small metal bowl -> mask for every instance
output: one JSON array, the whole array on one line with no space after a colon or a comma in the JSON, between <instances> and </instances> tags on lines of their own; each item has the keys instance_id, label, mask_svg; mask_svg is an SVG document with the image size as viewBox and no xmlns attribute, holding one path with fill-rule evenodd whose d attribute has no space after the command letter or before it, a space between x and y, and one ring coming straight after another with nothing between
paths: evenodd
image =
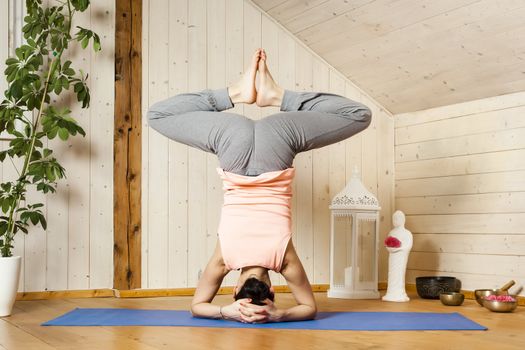
<instances>
[{"instance_id":1,"label":"small metal bowl","mask_svg":"<svg viewBox=\"0 0 525 350\"><path fill-rule=\"evenodd\" d=\"M457 292L443 292L445 293L440 293L439 298L440 296L440 300L444 305L451 306L458 306L462 304L464 300L464 294Z\"/></svg>"},{"instance_id":2,"label":"small metal bowl","mask_svg":"<svg viewBox=\"0 0 525 350\"><path fill-rule=\"evenodd\" d=\"M493 312L511 312L515 310L517 306L518 302L516 296L512 295L512 297L516 300L513 302L495 301L483 299L483 306Z\"/></svg>"},{"instance_id":3,"label":"small metal bowl","mask_svg":"<svg viewBox=\"0 0 525 350\"><path fill-rule=\"evenodd\" d=\"M481 306L483 306L484 297L491 295L498 295L509 294L505 291L502 291L498 289L476 289L474 292L477 303Z\"/></svg>"}]
</instances>

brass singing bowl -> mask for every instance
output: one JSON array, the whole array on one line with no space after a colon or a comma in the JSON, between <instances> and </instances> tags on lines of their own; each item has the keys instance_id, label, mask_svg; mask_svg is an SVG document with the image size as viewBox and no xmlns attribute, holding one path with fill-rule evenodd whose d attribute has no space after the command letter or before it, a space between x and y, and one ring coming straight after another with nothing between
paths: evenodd
<instances>
[{"instance_id":1,"label":"brass singing bowl","mask_svg":"<svg viewBox=\"0 0 525 350\"><path fill-rule=\"evenodd\" d=\"M476 289L474 292L477 303L481 306L484 306L483 302L485 297L491 295L504 295L509 294L505 291L501 291L500 289Z\"/></svg>"},{"instance_id":2,"label":"brass singing bowl","mask_svg":"<svg viewBox=\"0 0 525 350\"><path fill-rule=\"evenodd\" d=\"M483 299L483 306L493 312L511 312L516 309L518 303L517 298L516 296L512 295L510 295L514 298L515 302L496 301Z\"/></svg>"},{"instance_id":3,"label":"brass singing bowl","mask_svg":"<svg viewBox=\"0 0 525 350\"><path fill-rule=\"evenodd\" d=\"M440 293L440 300L444 305L451 306L458 306L462 304L464 300L464 294L456 292L443 292L445 293Z\"/></svg>"}]
</instances>

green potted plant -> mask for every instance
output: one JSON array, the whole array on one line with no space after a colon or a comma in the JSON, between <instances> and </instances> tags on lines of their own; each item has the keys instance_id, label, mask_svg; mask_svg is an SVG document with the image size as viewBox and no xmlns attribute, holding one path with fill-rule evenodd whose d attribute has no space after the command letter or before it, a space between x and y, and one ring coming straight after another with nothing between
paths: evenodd
<instances>
[{"instance_id":1,"label":"green potted plant","mask_svg":"<svg viewBox=\"0 0 525 350\"><path fill-rule=\"evenodd\" d=\"M15 157L24 159L22 169L16 169L18 177L12 181L8 181L0 184L0 205L2 213L0 217L0 316L10 316L16 296L20 274L21 256L12 256L14 236L20 231L27 233L29 224L40 225L46 230L46 220L41 211L42 203L28 204L26 198L27 186L36 186L36 190L46 193L56 191L56 181L65 177L65 170L52 155L52 150L43 146L42 138L54 139L58 134L60 139L67 140L70 135L80 134L85 136L85 132L71 115L68 108L56 109L50 102L52 93L58 95L72 88L83 108L89 108L90 97L87 82L88 75L81 70L77 73L72 67L72 62L68 60L63 62L62 55L68 48L71 41L77 41L84 50L92 40L94 50L98 52L101 48L99 36L91 30L77 26L76 34L72 35L72 20L75 13L85 11L89 6L89 0L55 0L56 6L42 7L42 0L26 0L27 14L24 18L23 33L26 43L15 49L15 56L7 58L4 72L8 85L0 104L0 132L6 132L14 137L1 139L9 142L9 147L0 152L0 161L11 160ZM23 130L17 130L16 123L23 126Z\"/></svg>"}]
</instances>

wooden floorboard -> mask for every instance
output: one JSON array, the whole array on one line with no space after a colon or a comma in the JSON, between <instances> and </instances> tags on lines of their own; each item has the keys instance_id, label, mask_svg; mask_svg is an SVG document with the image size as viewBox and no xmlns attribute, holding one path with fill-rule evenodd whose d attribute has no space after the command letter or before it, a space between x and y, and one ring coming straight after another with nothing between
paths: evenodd
<instances>
[{"instance_id":1,"label":"wooden floorboard","mask_svg":"<svg viewBox=\"0 0 525 350\"><path fill-rule=\"evenodd\" d=\"M43 349L41 350L56 349L43 341L30 334L25 330L18 326L9 322L5 319L0 319L0 349L17 349L38 350ZM16 309L15 312L19 312Z\"/></svg>"},{"instance_id":2,"label":"wooden floorboard","mask_svg":"<svg viewBox=\"0 0 525 350\"><path fill-rule=\"evenodd\" d=\"M310 349L451 349L522 349L524 344L525 308L520 306L515 312L508 314L493 313L477 305L475 301L467 299L461 307L448 307L435 300L424 300L411 293L412 300L407 303L391 303L378 300L347 300L327 298L325 292L315 293L320 311L402 311L425 312L458 312L478 323L488 327L489 331L345 331L254 329L175 327L44 327L39 324L78 307L123 307L147 309L188 309L193 297L117 298L89 298L16 301L12 316L0 318L0 349L16 350L23 349L73 349L77 350L92 349L229 349L291 349L295 348ZM290 307L295 303L291 293L277 293L276 298L277 307ZM224 305L234 300L230 295L218 295L213 302Z\"/></svg>"}]
</instances>

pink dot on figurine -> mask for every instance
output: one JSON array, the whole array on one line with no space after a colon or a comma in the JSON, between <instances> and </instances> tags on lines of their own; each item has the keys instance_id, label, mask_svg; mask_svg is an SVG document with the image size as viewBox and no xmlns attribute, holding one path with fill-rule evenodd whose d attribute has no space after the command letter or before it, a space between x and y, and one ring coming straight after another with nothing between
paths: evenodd
<instances>
[{"instance_id":1,"label":"pink dot on figurine","mask_svg":"<svg viewBox=\"0 0 525 350\"><path fill-rule=\"evenodd\" d=\"M401 246L401 242L397 238L390 236L388 236L385 240L385 246L394 248L398 248Z\"/></svg>"}]
</instances>

